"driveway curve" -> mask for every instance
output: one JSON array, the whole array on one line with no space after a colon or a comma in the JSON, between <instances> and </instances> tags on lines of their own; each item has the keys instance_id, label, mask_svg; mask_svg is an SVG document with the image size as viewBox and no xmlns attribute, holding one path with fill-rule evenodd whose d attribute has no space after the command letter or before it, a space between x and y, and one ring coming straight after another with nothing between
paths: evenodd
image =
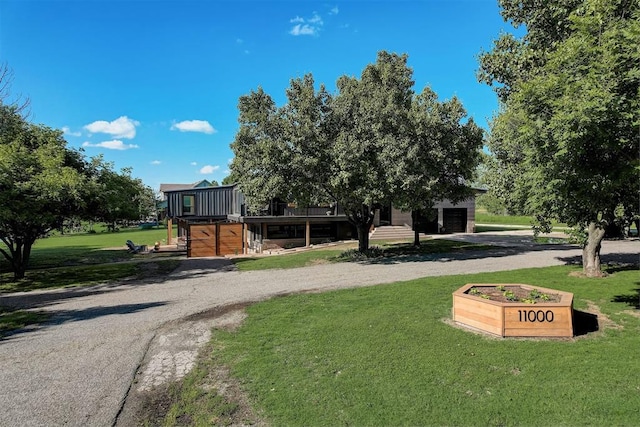
<instances>
[{"instance_id":1,"label":"driveway curve","mask_svg":"<svg viewBox=\"0 0 640 427\"><path fill-rule=\"evenodd\" d=\"M483 235L462 235L455 238L469 240L478 239L502 242L503 246L489 251L468 252L454 255L441 254L419 258L406 258L387 262L363 264L348 263L319 265L297 269L248 272L238 272L227 259L187 259L168 277L157 280L38 292L6 294L0 297L0 305L22 307L50 311L53 315L51 321L37 328L9 336L0 342L0 408L0 426L110 426L116 423L124 401L158 331L171 322L179 322L192 315L227 305L262 300L276 295L296 292L368 286L430 276L499 271L531 267L541 267L579 262L581 251L575 246L531 246L525 237L503 237L498 233ZM603 261L639 262L640 243L635 241L606 241L602 249Z\"/></svg>"}]
</instances>

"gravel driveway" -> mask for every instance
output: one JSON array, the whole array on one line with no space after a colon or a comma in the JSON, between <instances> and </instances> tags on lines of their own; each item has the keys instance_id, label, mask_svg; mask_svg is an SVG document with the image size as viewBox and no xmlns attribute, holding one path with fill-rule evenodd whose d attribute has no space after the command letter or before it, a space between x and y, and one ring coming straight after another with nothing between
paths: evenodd
<instances>
[{"instance_id":1,"label":"gravel driveway","mask_svg":"<svg viewBox=\"0 0 640 427\"><path fill-rule=\"evenodd\" d=\"M225 305L260 300L284 293L366 286L430 276L510 270L519 268L558 265L580 261L580 249L569 246L531 246L525 237L511 233L508 238L498 232L455 237L507 243L505 247L489 251L470 252L456 255L434 255L426 259L408 258L395 262L372 264L328 264L289 270L238 272L227 259L186 259L174 273L162 280L28 293L5 294L0 299L0 305L11 305L51 311L54 315L49 323L33 330L17 334L0 341L0 426L107 426L126 423L119 414L128 393L180 375L192 365L196 347L206 341L209 324L196 324L184 319L191 315ZM608 242L603 245L603 260L639 262L640 243L636 241ZM150 372L151 378L132 385L137 371ZM183 333L174 332L182 325ZM180 337L179 344L170 344Z\"/></svg>"}]
</instances>

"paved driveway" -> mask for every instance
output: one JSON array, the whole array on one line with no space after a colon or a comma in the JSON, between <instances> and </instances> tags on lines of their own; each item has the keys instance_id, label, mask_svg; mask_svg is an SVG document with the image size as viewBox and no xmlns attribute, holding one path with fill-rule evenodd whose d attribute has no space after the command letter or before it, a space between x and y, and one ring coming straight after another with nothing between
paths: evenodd
<instances>
[{"instance_id":1,"label":"paved driveway","mask_svg":"<svg viewBox=\"0 0 640 427\"><path fill-rule=\"evenodd\" d=\"M435 255L426 259L408 258L395 262L372 264L343 264L319 265L300 269L238 273L226 259L185 260L179 269L163 280L97 286L86 288L2 295L0 305L14 305L51 311L54 315L50 323L34 330L14 335L0 342L0 426L30 426L79 425L108 426L114 424L137 371L141 368L149 347L158 344L157 333L169 323L179 324L186 316L230 304L264 299L278 294L311 290L322 290L373 285L430 276L505 270L527 267L541 267L579 261L580 250L574 247L533 247L522 241L522 245L481 252L452 255ZM602 251L604 259L639 262L640 245L637 241L605 242ZM476 238L500 240L498 234L484 234ZM189 358L188 353L180 353L180 357ZM181 366L190 366L188 359Z\"/></svg>"}]
</instances>

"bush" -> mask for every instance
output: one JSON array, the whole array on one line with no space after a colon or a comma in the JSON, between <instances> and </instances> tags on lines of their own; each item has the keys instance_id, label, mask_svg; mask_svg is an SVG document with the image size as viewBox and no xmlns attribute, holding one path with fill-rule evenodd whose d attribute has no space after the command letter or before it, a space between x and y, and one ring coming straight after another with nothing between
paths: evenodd
<instances>
[{"instance_id":1,"label":"bush","mask_svg":"<svg viewBox=\"0 0 640 427\"><path fill-rule=\"evenodd\" d=\"M364 261L370 259L380 258L384 256L384 250L377 246L373 246L364 252L361 252L356 249L351 249L344 252L338 257L338 260L343 261Z\"/></svg>"}]
</instances>

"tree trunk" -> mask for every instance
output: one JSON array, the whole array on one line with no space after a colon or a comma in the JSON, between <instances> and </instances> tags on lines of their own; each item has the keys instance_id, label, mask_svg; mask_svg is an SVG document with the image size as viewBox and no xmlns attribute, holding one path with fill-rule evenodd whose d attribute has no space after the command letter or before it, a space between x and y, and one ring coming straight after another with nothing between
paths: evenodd
<instances>
[{"instance_id":1,"label":"tree trunk","mask_svg":"<svg viewBox=\"0 0 640 427\"><path fill-rule=\"evenodd\" d=\"M357 225L358 241L358 251L364 253L369 249L369 233L370 225L366 223L361 223Z\"/></svg>"},{"instance_id":2,"label":"tree trunk","mask_svg":"<svg viewBox=\"0 0 640 427\"><path fill-rule=\"evenodd\" d=\"M21 239L17 239L14 241L10 239L2 239L8 251L0 248L0 253L6 258L9 263L14 276L14 280L24 279L30 256L32 247L35 241L35 240L28 239L25 241Z\"/></svg>"},{"instance_id":3,"label":"tree trunk","mask_svg":"<svg viewBox=\"0 0 640 427\"><path fill-rule=\"evenodd\" d=\"M366 252L369 248L369 234L371 226L373 222L374 214L368 205L362 205L359 209L355 209L349 212L345 212L350 223L356 228L358 237L358 252Z\"/></svg>"},{"instance_id":4,"label":"tree trunk","mask_svg":"<svg viewBox=\"0 0 640 427\"><path fill-rule=\"evenodd\" d=\"M583 247L583 254L582 258L583 266L583 273L588 277L603 277L604 274L601 270L600 253L602 241L605 235L605 229L600 225L594 222L591 222L588 227L588 239L586 243Z\"/></svg>"},{"instance_id":5,"label":"tree trunk","mask_svg":"<svg viewBox=\"0 0 640 427\"><path fill-rule=\"evenodd\" d=\"M414 241L413 245L416 247L420 247L420 236L419 238L420 230L420 221L421 215L420 210L412 210L411 214L412 216L412 225L414 233Z\"/></svg>"}]
</instances>

